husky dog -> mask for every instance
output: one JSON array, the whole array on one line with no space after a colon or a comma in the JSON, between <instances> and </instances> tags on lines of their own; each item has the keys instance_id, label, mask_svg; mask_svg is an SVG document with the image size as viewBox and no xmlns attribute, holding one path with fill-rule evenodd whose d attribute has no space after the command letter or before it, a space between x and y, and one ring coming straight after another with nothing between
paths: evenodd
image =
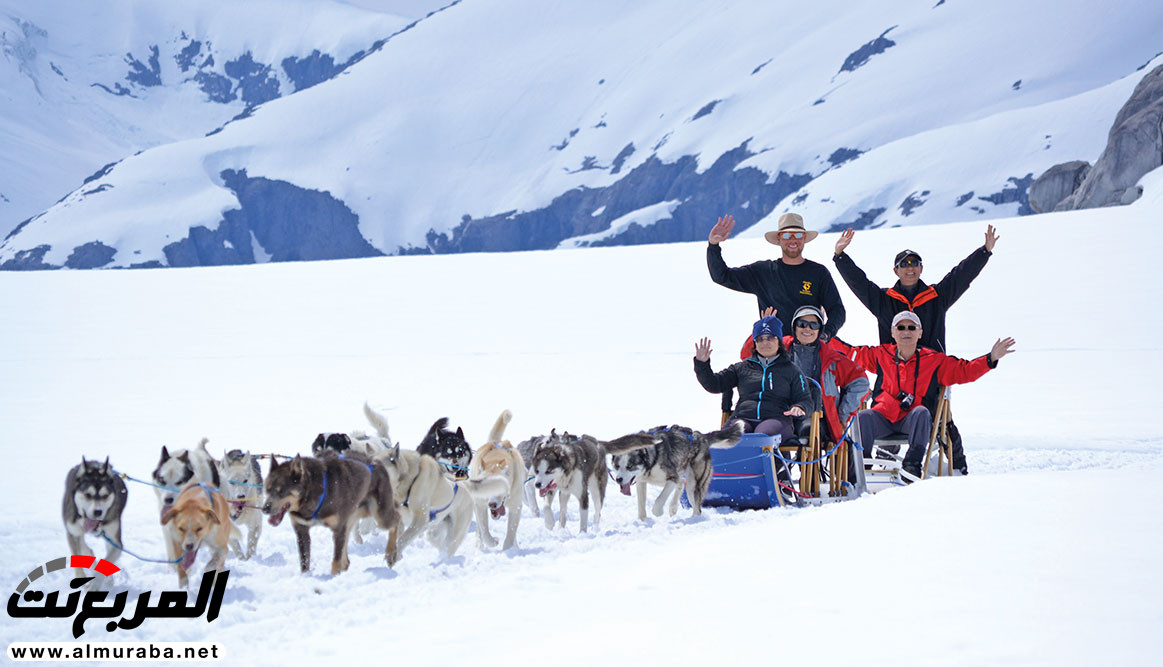
<instances>
[{"instance_id":1,"label":"husky dog","mask_svg":"<svg viewBox=\"0 0 1163 667\"><path fill-rule=\"evenodd\" d=\"M552 492L560 491L560 509L559 524L563 529L566 524L566 510L569 496L578 497L580 509L580 532L586 532L588 527L588 511L591 498L594 504L594 526L598 526L605 493L608 471L605 458L608 452L617 454L657 444L661 440L657 436L645 433L631 434L611 441L603 442L587 435L575 438L566 433L558 437L554 429L549 438L534 451L532 466L535 476L534 485L547 500L544 518L547 529L553 529Z\"/></svg>"},{"instance_id":2,"label":"husky dog","mask_svg":"<svg viewBox=\"0 0 1163 667\"><path fill-rule=\"evenodd\" d=\"M103 532L118 546L108 544L105 560L115 563L121 554L121 515L127 500L127 489L125 483L113 470L107 457L104 463L82 459L82 463L72 468L66 476L62 512L70 554L93 555L84 538L86 534L97 534ZM83 576L83 570L77 569L77 576Z\"/></svg>"},{"instance_id":3,"label":"husky dog","mask_svg":"<svg viewBox=\"0 0 1163 667\"><path fill-rule=\"evenodd\" d=\"M611 462L615 472L614 479L619 485L623 494L630 495L630 485L637 484L638 515L640 520L646 519L646 487L648 483L664 486L652 507L654 516L661 516L669 496L671 500L670 515L677 513L677 500L684 482L694 515L698 517L712 477L711 448L732 448L743 434L743 423L739 421L727 428L705 434L689 428L675 425L657 427L647 433L661 437L661 441L652 448L644 448L622 455L613 456Z\"/></svg>"},{"instance_id":4,"label":"husky dog","mask_svg":"<svg viewBox=\"0 0 1163 667\"><path fill-rule=\"evenodd\" d=\"M225 497L218 489L204 483L191 482L182 489L171 506L162 514L161 521L170 553L181 554L181 560L175 564L181 588L188 584L187 572L193 566L199 549L206 545L211 551L211 558L205 569L221 571L229 551L228 545L232 542L236 544L241 536L229 517L230 509Z\"/></svg>"},{"instance_id":5,"label":"husky dog","mask_svg":"<svg viewBox=\"0 0 1163 667\"><path fill-rule=\"evenodd\" d=\"M463 431L459 426L455 432L447 430L448 418L440 418L432 425L416 450L421 454L430 456L437 460L453 478L460 479L467 477L468 467L472 457L472 450L465 439Z\"/></svg>"},{"instance_id":6,"label":"husky dog","mask_svg":"<svg viewBox=\"0 0 1163 667\"><path fill-rule=\"evenodd\" d=\"M292 461L281 465L273 458L265 484L266 500L263 509L273 527L279 525L286 514L290 512L299 552L301 571L305 573L310 570L310 527L320 525L328 526L333 532L334 551L331 574L336 575L348 569L350 564L347 551L347 542L358 518L371 517L389 534L384 556L390 567L396 562L396 541L400 515L393 497L392 482L384 467L356 452L349 452L343 456L327 453L318 458L296 456Z\"/></svg>"},{"instance_id":7,"label":"husky dog","mask_svg":"<svg viewBox=\"0 0 1163 667\"><path fill-rule=\"evenodd\" d=\"M325 451L330 451L341 454L351 451L358 452L366 456L371 457L392 447L393 443L387 433L386 419L383 425L384 436L369 435L362 431L355 430L348 434L342 433L319 433L311 447L312 455L318 457ZM379 420L385 419L377 413L365 402L364 407L364 412L368 419L374 424Z\"/></svg>"},{"instance_id":8,"label":"husky dog","mask_svg":"<svg viewBox=\"0 0 1163 667\"><path fill-rule=\"evenodd\" d=\"M465 536L472 518L474 497L488 498L501 495L507 491L508 483L503 478L492 476L479 480L465 487L466 493L461 493L460 485L447 478L433 456L423 455L417 451L403 450L398 443L391 449L376 455L375 460L385 467L391 480L399 510L407 527L398 538L392 560L398 560L399 554L408 544L422 533L426 532L431 543L439 549L443 558L452 558ZM368 417L381 438L388 438L386 419L368 408Z\"/></svg>"},{"instance_id":9,"label":"husky dog","mask_svg":"<svg viewBox=\"0 0 1163 667\"><path fill-rule=\"evenodd\" d=\"M502 441L503 434L512 416L510 410L505 410L498 418L489 436L488 442L475 452L469 467L469 480L464 483L470 487L480 484L485 477L500 477L507 482L507 489L500 495L485 499L476 499L475 512L478 537L482 543L490 547L497 547L497 542L488 529L489 516L496 520L508 514L507 534L502 549L508 549L514 545L522 508L520 500L527 470L521 455L509 441Z\"/></svg>"},{"instance_id":10,"label":"husky dog","mask_svg":"<svg viewBox=\"0 0 1163 667\"><path fill-rule=\"evenodd\" d=\"M247 527L247 547L244 554L240 547L235 549L236 556L246 561L255 553L262 528L262 516L259 504L263 494L263 480L258 460L248 452L235 449L226 452L223 459L218 464L222 493L226 495L229 503L231 521ZM238 547L238 542L232 545Z\"/></svg>"},{"instance_id":11,"label":"husky dog","mask_svg":"<svg viewBox=\"0 0 1163 667\"><path fill-rule=\"evenodd\" d=\"M203 437L197 449L181 449L171 455L164 445L161 450L161 457L153 473L153 478L159 505L159 514L165 512L174 502L180 490L192 481L209 484L215 487L219 486L220 480L216 463L206 449L208 439ZM172 560L177 555L170 555Z\"/></svg>"}]
</instances>

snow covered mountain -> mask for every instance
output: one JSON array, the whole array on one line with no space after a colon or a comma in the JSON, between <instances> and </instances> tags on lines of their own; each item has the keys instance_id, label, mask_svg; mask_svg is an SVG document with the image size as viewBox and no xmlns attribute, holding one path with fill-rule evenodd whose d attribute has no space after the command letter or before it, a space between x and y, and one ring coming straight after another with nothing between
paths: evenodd
<instances>
[{"instance_id":1,"label":"snow covered mountain","mask_svg":"<svg viewBox=\"0 0 1163 667\"><path fill-rule=\"evenodd\" d=\"M126 0L96 3L73 0L0 0L0 177L0 234L6 234L22 220L44 210L96 172L102 173L114 163L150 147L202 136L258 105L328 79L381 45L381 41L406 26L410 19L333 2L305 0L258 0L242 3L218 0L190 3Z\"/></svg>"},{"instance_id":2,"label":"snow covered mountain","mask_svg":"<svg viewBox=\"0 0 1163 667\"><path fill-rule=\"evenodd\" d=\"M631 244L700 239L716 216L730 211L752 237L767 227L756 222L794 208L815 228L894 226L996 218L1029 212L1025 189L1050 166L1100 154L1112 120L1162 48L1163 7L1151 0L1104 3L1028 0L1019 12L1002 0L856 3L726 2L571 2L463 0L423 20L326 82L267 102L213 134L161 144L103 170L51 207L27 220L0 245L0 266L7 268L185 266L417 253L546 249L563 246ZM334 63L367 46L376 25L336 50ZM322 21L313 39L334 41L342 22ZM149 38L131 52L148 70ZM299 59L315 49L296 33Z\"/></svg>"}]
</instances>

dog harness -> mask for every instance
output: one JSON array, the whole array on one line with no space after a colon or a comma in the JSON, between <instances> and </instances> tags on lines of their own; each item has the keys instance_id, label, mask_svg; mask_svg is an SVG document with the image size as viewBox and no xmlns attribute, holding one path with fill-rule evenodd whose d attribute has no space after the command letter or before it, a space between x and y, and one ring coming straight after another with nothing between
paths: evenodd
<instances>
[{"instance_id":1,"label":"dog harness","mask_svg":"<svg viewBox=\"0 0 1163 667\"><path fill-rule=\"evenodd\" d=\"M450 507L454 501L459 488L458 484L454 483L453 488L453 493L449 503L437 510L429 509L429 522L434 521L439 513L444 511ZM416 481L415 478L409 488L402 506L407 508L409 505L410 493Z\"/></svg>"},{"instance_id":2,"label":"dog harness","mask_svg":"<svg viewBox=\"0 0 1163 667\"><path fill-rule=\"evenodd\" d=\"M315 520L319 511L323 504L326 497L327 491L327 478L325 470L323 472L323 493L322 493L316 508L311 516L311 520Z\"/></svg>"},{"instance_id":3,"label":"dog harness","mask_svg":"<svg viewBox=\"0 0 1163 667\"><path fill-rule=\"evenodd\" d=\"M657 428L649 432L652 435L656 435L667 432L676 431L685 436L693 445L694 441L693 435L677 429L674 425L666 428Z\"/></svg>"}]
</instances>

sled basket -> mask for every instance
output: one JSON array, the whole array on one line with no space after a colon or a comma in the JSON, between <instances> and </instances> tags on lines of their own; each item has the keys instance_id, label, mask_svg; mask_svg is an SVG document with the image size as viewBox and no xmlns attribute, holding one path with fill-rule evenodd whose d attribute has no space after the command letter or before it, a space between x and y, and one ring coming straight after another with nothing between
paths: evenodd
<instances>
[{"instance_id":1,"label":"sled basket","mask_svg":"<svg viewBox=\"0 0 1163 667\"><path fill-rule=\"evenodd\" d=\"M710 449L713 468L713 475L703 507L729 507L735 509L764 509L781 506L777 483L774 453L778 451L780 437L753 433L743 435L734 447L727 449Z\"/></svg>"}]
</instances>

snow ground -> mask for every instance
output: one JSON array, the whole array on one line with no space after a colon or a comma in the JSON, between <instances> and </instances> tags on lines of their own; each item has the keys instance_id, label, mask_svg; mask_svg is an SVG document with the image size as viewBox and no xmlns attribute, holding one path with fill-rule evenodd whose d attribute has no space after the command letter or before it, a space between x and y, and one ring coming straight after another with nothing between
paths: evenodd
<instances>
[{"instance_id":1,"label":"snow ground","mask_svg":"<svg viewBox=\"0 0 1163 667\"><path fill-rule=\"evenodd\" d=\"M367 658L422 665L463 658L481 664L629 662L653 664L809 660L825 664L1155 664L1163 647L1161 599L1163 425L1151 390L1163 365L1163 287L1158 268L1162 170L1143 179L1148 194L1130 207L1002 220L996 255L950 316L950 349L963 357L983 353L998 336L1013 335L1019 350L977 383L954 390L954 405L973 473L967 478L939 479L824 508L636 520L635 503L611 488L599 531L579 537L574 503L568 530L550 533L526 512L516 550L484 551L470 535L456 558L442 563L428 544L412 546L393 571L382 562L383 535L353 548L350 572L331 578L327 533L315 530L312 574L299 576L291 528L267 526L255 560L228 560L232 578L217 621L153 619L134 631L110 637L94 622L85 640L218 641L229 665ZM709 430L717 421L717 398L700 390L690 369L694 340L706 334L715 342L714 368L727 364L754 317L754 300L711 284L704 267L704 243L524 253L392 258L203 269L4 273L0 293L0 423L9 464L0 519L1 579L14 587L31 567L66 553L58 511L63 476L82 456L105 457L130 475L147 478L162 446L189 447L207 435L211 451L304 452L319 431L367 429L359 409L364 399L387 412L395 438L414 446L434 419L447 415L478 444L502 408L515 412L508 434L514 441L555 427L607 437L668 422ZM932 280L980 244L985 224L970 223L858 233L849 252L874 280L889 281L888 260L905 245L923 253ZM131 483L124 543L142 555L164 554L152 490ZM4 623L0 642L71 639L67 621L25 620ZM125 556L122 583L134 591L174 587L172 571ZM873 320L841 285L850 314L841 336L872 343ZM723 249L732 266L775 253L763 240L733 239ZM809 246L809 257L827 262L835 235L823 235Z\"/></svg>"}]
</instances>

